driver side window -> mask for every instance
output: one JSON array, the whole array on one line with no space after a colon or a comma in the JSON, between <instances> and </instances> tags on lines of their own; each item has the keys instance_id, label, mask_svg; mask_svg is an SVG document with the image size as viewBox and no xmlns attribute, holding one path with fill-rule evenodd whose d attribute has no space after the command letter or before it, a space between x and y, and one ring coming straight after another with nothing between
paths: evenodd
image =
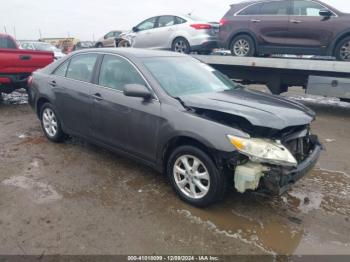
<instances>
[{"instance_id":1,"label":"driver side window","mask_svg":"<svg viewBox=\"0 0 350 262\"><path fill-rule=\"evenodd\" d=\"M143 22L139 25L137 27L138 30L141 31L152 29L155 27L156 21L157 18L155 17L148 19Z\"/></svg>"}]
</instances>

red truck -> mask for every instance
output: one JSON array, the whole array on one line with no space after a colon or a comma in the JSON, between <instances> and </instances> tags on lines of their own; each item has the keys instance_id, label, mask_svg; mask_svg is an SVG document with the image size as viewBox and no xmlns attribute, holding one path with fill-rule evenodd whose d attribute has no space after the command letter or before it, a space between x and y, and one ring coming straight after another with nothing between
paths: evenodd
<instances>
[{"instance_id":1,"label":"red truck","mask_svg":"<svg viewBox=\"0 0 350 262\"><path fill-rule=\"evenodd\" d=\"M27 78L36 70L44 67L54 61L54 54L51 52L24 50L20 50L15 40L10 36L6 34L0 34L0 97L2 93L10 93L16 89L23 88L27 88Z\"/></svg>"}]
</instances>

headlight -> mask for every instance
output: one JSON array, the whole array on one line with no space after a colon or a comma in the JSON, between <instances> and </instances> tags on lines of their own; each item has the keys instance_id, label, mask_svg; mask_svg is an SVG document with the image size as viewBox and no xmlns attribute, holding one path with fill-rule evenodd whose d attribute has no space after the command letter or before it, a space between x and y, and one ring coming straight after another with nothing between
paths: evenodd
<instances>
[{"instance_id":1,"label":"headlight","mask_svg":"<svg viewBox=\"0 0 350 262\"><path fill-rule=\"evenodd\" d=\"M269 163L278 165L295 166L297 165L297 161L287 148L280 143L272 140L267 139L249 138L244 138L228 135L228 138L233 146L241 153L249 157L252 161Z\"/></svg>"}]
</instances>

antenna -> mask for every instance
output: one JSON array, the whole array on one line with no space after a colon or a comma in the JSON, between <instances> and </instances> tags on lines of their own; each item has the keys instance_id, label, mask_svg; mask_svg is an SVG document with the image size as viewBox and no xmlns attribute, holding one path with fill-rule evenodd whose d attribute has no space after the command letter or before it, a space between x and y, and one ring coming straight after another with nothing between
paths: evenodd
<instances>
[{"instance_id":1,"label":"antenna","mask_svg":"<svg viewBox=\"0 0 350 262\"><path fill-rule=\"evenodd\" d=\"M195 9L192 10L192 11L187 14L190 16L194 13Z\"/></svg>"}]
</instances>

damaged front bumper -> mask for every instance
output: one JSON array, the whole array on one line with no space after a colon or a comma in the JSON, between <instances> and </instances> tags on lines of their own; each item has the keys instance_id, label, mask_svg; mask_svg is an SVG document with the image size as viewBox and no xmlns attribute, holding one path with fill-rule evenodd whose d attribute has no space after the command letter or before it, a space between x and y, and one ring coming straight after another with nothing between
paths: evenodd
<instances>
[{"instance_id":1,"label":"damaged front bumper","mask_svg":"<svg viewBox=\"0 0 350 262\"><path fill-rule=\"evenodd\" d=\"M271 194L278 195L282 194L288 190L290 186L299 180L315 167L323 147L316 136L310 136L311 139L309 155L295 167L291 167L257 163L250 161L243 165L237 167L235 173L235 186L238 192L244 193L247 190L254 190L258 189L264 192L267 192Z\"/></svg>"},{"instance_id":2,"label":"damaged front bumper","mask_svg":"<svg viewBox=\"0 0 350 262\"><path fill-rule=\"evenodd\" d=\"M287 191L290 187L292 185L306 175L313 169L317 162L319 158L320 154L323 149L323 147L317 140L314 145L313 149L309 156L302 162L297 166L293 168L289 168L277 166L270 167L269 171L265 173L264 177L261 180L261 188L268 191L273 194L280 195Z\"/></svg>"}]
</instances>

